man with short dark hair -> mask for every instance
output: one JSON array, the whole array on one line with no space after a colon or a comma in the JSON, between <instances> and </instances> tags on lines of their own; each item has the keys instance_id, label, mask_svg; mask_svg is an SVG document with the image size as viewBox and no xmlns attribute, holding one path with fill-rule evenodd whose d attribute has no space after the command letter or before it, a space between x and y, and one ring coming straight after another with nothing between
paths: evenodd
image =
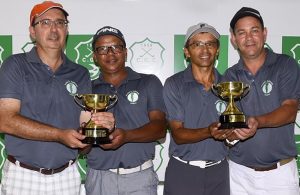
<instances>
[{"instance_id":1,"label":"man with short dark hair","mask_svg":"<svg viewBox=\"0 0 300 195\"><path fill-rule=\"evenodd\" d=\"M91 93L91 84L88 71L83 67L70 61L63 52L68 32L68 14L61 4L50 1L46 1L34 6L30 15L30 25L29 29L31 38L35 42L35 46L30 52L13 55L4 62L0 69L0 131L5 133L5 144L8 156L4 166L1 191L2 195L10 194L37 195L47 194L56 195L74 195L80 193L81 178L77 168L76 161L78 149L87 146L81 142L85 137L76 130L80 125L80 117L89 118L89 113L81 112L79 107L75 103L72 97L76 94Z\"/></svg>"},{"instance_id":2,"label":"man with short dark hair","mask_svg":"<svg viewBox=\"0 0 300 195\"><path fill-rule=\"evenodd\" d=\"M167 116L171 130L171 139L169 149L170 160L166 170L164 192L165 195L181 195L185 194L190 195L229 195L229 176L228 163L226 159L227 153L227 149L223 141L231 132L231 130L218 130L220 123L216 122L221 112L219 109L224 103L212 93L211 89L212 85L220 82L221 77L214 65L220 51L220 35L215 28L205 23L200 23L190 27L187 31L185 38L184 49L185 56L191 62L185 70L174 75L166 80L163 91L164 99L167 109Z\"/></svg>"},{"instance_id":3,"label":"man with short dark hair","mask_svg":"<svg viewBox=\"0 0 300 195\"><path fill-rule=\"evenodd\" d=\"M88 171L85 186L87 195L106 195L119 194L142 195L153 195L157 194L158 177L154 170L152 161L155 155L155 148L156 140L165 137L166 131L165 108L162 95L162 85L159 79L154 75L141 74L134 71L130 68L125 66L127 55L126 43L123 35L120 30L109 26L105 26L97 31L93 38L92 46L94 51L93 55L95 63L100 67L101 73L98 80L93 81L93 93L109 94L118 96L118 102L108 111L113 113L116 123L116 128L110 135L111 143L93 147L87 157Z\"/></svg>"},{"instance_id":4,"label":"man with short dark hair","mask_svg":"<svg viewBox=\"0 0 300 195\"><path fill-rule=\"evenodd\" d=\"M253 8L243 7L235 14L230 23L231 31L231 41L240 54L240 59L238 63L227 70L225 74L226 80L235 81L240 81L250 85L250 92L237 103L247 117L247 123L249 128L236 129L229 139L241 140L230 149L229 156L231 195L238 195L250 194L257 195L299 195L299 181L296 162L297 151L294 139L294 123L296 118L300 91L300 70L298 65L292 57L276 53L264 47L267 36L267 30L264 26L263 20L259 12Z\"/></svg>"}]
</instances>

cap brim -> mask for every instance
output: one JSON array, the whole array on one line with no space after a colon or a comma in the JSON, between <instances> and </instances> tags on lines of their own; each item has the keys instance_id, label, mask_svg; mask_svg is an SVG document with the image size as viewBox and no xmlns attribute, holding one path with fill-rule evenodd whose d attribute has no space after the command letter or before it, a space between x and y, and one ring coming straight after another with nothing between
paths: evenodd
<instances>
[{"instance_id":1,"label":"cap brim","mask_svg":"<svg viewBox=\"0 0 300 195\"><path fill-rule=\"evenodd\" d=\"M46 9L42 12L33 16L32 15L31 22L32 25L33 21L36 17L40 17L41 16L45 13L51 9L55 9L53 8L58 9L60 9L62 12L63 10L63 12L65 16L69 16L68 12L65 11L62 7L58 6L52 6Z\"/></svg>"}]
</instances>

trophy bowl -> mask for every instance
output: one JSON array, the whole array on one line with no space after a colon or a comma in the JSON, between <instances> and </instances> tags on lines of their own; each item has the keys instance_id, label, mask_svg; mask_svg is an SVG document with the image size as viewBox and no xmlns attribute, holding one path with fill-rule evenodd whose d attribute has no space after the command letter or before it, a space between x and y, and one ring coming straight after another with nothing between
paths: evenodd
<instances>
[{"instance_id":1,"label":"trophy bowl","mask_svg":"<svg viewBox=\"0 0 300 195\"><path fill-rule=\"evenodd\" d=\"M242 82L232 81L228 81L230 82L224 82L212 85L212 89L213 93L222 99L229 102L224 112L220 115L219 120L221 124L220 129L244 128L248 128L245 115L237 108L234 101L239 100L246 96L248 93L250 89L249 85Z\"/></svg>"},{"instance_id":2,"label":"trophy bowl","mask_svg":"<svg viewBox=\"0 0 300 195\"><path fill-rule=\"evenodd\" d=\"M81 95L75 95L74 98L75 102L83 109L94 113L99 112L104 112L111 108L117 102L118 98L116 95L100 94L83 94ZM81 142L88 144L104 144L111 143L110 139L109 138L109 129L106 128L99 125L97 125L90 119L82 128L82 134L86 136L86 138Z\"/></svg>"}]
</instances>

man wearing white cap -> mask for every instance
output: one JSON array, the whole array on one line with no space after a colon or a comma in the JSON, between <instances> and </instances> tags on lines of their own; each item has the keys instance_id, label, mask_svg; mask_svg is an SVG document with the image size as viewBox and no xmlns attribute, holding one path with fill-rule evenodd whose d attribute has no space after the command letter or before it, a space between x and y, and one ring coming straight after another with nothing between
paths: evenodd
<instances>
[{"instance_id":1,"label":"man wearing white cap","mask_svg":"<svg viewBox=\"0 0 300 195\"><path fill-rule=\"evenodd\" d=\"M75 94L91 93L90 77L86 69L68 59L63 52L68 32L68 14L60 4L48 1L33 6L30 16L30 35L36 46L30 52L13 55L4 62L0 70L0 130L6 134L5 143L8 156L3 169L1 195L15 195L19 194L26 195L40 195L44 194L59 195L74 195L80 193L81 178L75 162L78 149L87 146L80 141L85 137L76 130L80 125L79 118L89 114L81 111L79 107L72 101Z\"/></svg>"},{"instance_id":2,"label":"man wearing white cap","mask_svg":"<svg viewBox=\"0 0 300 195\"><path fill-rule=\"evenodd\" d=\"M220 114L219 105L222 102L210 91L212 84L220 82L221 76L215 68L214 65L220 51L219 42L220 35L215 28L205 23L200 23L190 27L187 31L185 38L184 49L184 53L190 64L185 70L174 75L166 80L163 91L164 99L167 109L167 116L171 130L171 138L169 150L170 160L166 170L164 192L165 195L180 195L184 194L193 195L229 195L229 174L228 163L226 159L227 153L227 148L222 141L232 132L229 130L218 130L221 124L217 122Z\"/></svg>"}]
</instances>

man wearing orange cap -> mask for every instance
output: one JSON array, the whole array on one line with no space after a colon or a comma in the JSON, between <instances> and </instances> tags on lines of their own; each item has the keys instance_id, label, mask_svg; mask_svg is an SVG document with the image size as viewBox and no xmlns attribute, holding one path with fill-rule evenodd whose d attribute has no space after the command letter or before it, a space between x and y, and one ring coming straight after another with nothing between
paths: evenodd
<instances>
[{"instance_id":1,"label":"man wearing orange cap","mask_svg":"<svg viewBox=\"0 0 300 195\"><path fill-rule=\"evenodd\" d=\"M75 94L91 93L91 84L88 72L85 68L69 60L63 52L68 32L68 14L60 4L48 1L33 6L30 16L30 36L36 45L30 52L13 55L4 62L0 70L0 130L6 134L5 140L8 157L4 167L1 194L19 194L26 195L41 194L74 195L80 193L81 179L75 161L77 154L77 149L87 146L80 141L86 137L75 130L81 125L79 121L90 114L80 111L80 107L74 104L73 98ZM112 122L103 124L108 128L113 128L108 124L113 124L112 114L105 113Z\"/></svg>"}]
</instances>

